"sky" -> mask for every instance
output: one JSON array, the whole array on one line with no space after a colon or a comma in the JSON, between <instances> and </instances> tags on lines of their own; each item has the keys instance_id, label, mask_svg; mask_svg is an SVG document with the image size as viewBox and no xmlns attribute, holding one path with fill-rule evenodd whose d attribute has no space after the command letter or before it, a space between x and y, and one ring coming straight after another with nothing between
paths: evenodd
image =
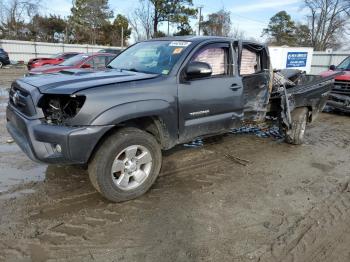
<instances>
[{"instance_id":1,"label":"sky","mask_svg":"<svg viewBox=\"0 0 350 262\"><path fill-rule=\"evenodd\" d=\"M293 20L302 21L305 19L305 10L302 10L303 0L231 0L193 0L195 7L203 6L202 12L205 18L207 14L220 10L222 7L231 12L231 19L234 28L237 28L245 33L245 38L253 38L263 40L260 38L263 29L267 27L270 18L278 12L284 10L291 15ZM72 0L43 0L43 7L47 13L52 13L57 15L66 16L70 14L70 9L72 5ZM127 16L133 9L137 7L139 0L109 0L109 5L115 14L120 13ZM192 21L192 27L197 29L197 21ZM165 25L161 29L166 32L166 27Z\"/></svg>"}]
</instances>

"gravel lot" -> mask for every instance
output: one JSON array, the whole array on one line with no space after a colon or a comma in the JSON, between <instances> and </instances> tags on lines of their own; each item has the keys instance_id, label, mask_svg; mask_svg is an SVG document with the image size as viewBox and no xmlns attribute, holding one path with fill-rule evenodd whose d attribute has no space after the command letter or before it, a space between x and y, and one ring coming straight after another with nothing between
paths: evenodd
<instances>
[{"instance_id":1,"label":"gravel lot","mask_svg":"<svg viewBox=\"0 0 350 262\"><path fill-rule=\"evenodd\" d=\"M317 121L308 127L306 145L294 146L268 138L261 138L251 135L227 135L205 140L203 147L189 149L180 146L165 154L161 175L151 190L139 199L119 204L110 203L102 198L90 184L86 171L77 167L40 165L29 160L14 143L7 143L9 136L5 129L6 88L12 80L24 74L24 69L5 69L0 71L0 259L6 261L186 261L317 261L342 262L350 261L350 116L322 113ZM233 156L250 161L247 165L240 164L226 155Z\"/></svg>"}]
</instances>

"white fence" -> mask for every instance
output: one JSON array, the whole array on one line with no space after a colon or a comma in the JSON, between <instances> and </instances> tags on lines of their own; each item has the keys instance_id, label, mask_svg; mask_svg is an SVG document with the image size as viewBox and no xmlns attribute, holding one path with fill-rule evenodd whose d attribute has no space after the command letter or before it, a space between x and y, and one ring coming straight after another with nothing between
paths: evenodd
<instances>
[{"instance_id":1,"label":"white fence","mask_svg":"<svg viewBox=\"0 0 350 262\"><path fill-rule=\"evenodd\" d=\"M45 57L53 55L62 52L81 52L85 53L92 52L96 52L101 49L108 48L121 49L121 47L102 46L94 45L89 45L67 44L57 43L35 42L26 41L8 40L0 40L0 48L2 48L9 53L10 60L17 61L21 61L28 62L30 58L41 57Z\"/></svg>"},{"instance_id":2,"label":"white fence","mask_svg":"<svg viewBox=\"0 0 350 262\"><path fill-rule=\"evenodd\" d=\"M56 54L62 52L82 52L86 53L91 52L96 52L103 48L108 48L121 49L121 47L116 47L92 45L65 44L59 43L32 42L28 41L6 40L0 40L0 48L2 48L9 53L10 60L17 61L21 61L28 62L30 58L39 57L45 57ZM350 55L350 51L325 52L315 51L314 50L313 55L311 69L311 74L317 74L328 69L330 65L337 65L343 60Z\"/></svg>"},{"instance_id":3,"label":"white fence","mask_svg":"<svg viewBox=\"0 0 350 262\"><path fill-rule=\"evenodd\" d=\"M350 56L350 51L325 52L315 51L314 50L311 68L311 74L318 74L328 69L330 65L337 65L341 62L347 57Z\"/></svg>"}]
</instances>

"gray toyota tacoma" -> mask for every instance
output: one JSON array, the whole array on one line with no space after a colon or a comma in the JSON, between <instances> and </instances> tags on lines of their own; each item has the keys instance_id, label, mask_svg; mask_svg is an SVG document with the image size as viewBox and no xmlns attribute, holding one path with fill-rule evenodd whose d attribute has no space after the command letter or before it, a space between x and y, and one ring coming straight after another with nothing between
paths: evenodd
<instances>
[{"instance_id":1,"label":"gray toyota tacoma","mask_svg":"<svg viewBox=\"0 0 350 262\"><path fill-rule=\"evenodd\" d=\"M33 160L53 164L87 164L90 179L95 188L107 199L117 202L135 198L145 193L155 181L160 171L162 162L162 150L167 150L198 137L209 136L224 133L245 123L264 121L267 114L277 117L288 143L302 144L307 123L313 120L322 109L333 84L333 76L326 78L308 75L296 70L280 71L271 71L268 50L266 46L256 43L216 37L199 37L189 36L149 40L132 45L113 60L105 71L96 72L80 70L71 70L53 74L25 77L14 82L10 90L6 117L8 131L24 152Z\"/></svg>"}]
</instances>

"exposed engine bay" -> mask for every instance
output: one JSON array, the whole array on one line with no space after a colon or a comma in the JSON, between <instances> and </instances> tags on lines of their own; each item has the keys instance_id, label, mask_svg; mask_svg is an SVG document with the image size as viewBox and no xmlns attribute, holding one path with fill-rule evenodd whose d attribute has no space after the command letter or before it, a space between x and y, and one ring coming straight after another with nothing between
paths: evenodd
<instances>
[{"instance_id":1,"label":"exposed engine bay","mask_svg":"<svg viewBox=\"0 0 350 262\"><path fill-rule=\"evenodd\" d=\"M69 123L69 120L76 116L82 107L85 101L85 96L57 95L45 95L39 103L39 107L41 107L44 113L45 119L48 124L65 125Z\"/></svg>"}]
</instances>

